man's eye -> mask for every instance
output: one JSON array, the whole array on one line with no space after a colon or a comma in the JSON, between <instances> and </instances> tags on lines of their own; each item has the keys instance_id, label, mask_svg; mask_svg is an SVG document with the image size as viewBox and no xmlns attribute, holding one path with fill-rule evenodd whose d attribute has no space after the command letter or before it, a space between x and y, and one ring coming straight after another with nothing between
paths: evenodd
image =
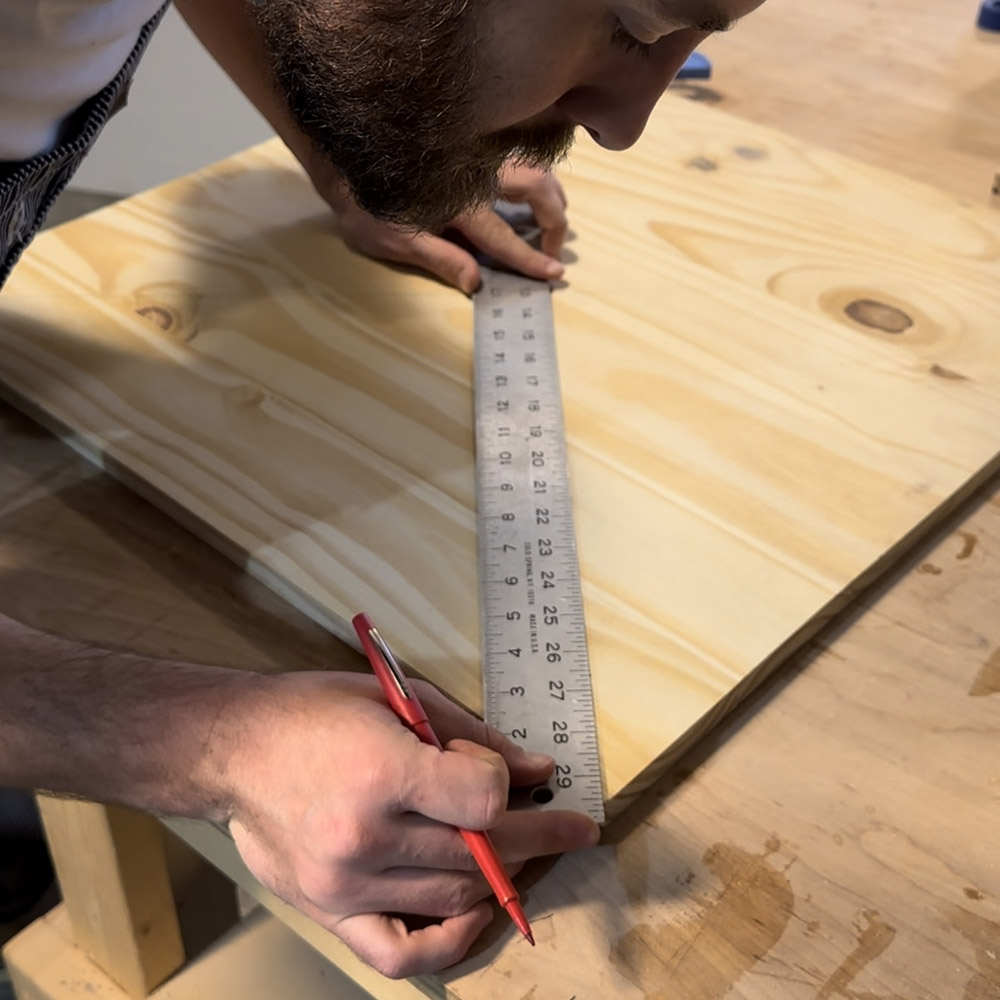
<instances>
[{"instance_id":1,"label":"man's eye","mask_svg":"<svg viewBox=\"0 0 1000 1000\"><path fill-rule=\"evenodd\" d=\"M612 43L629 51L645 56L649 54L653 46L634 37L628 30L620 19L616 17L612 37Z\"/></svg>"}]
</instances>

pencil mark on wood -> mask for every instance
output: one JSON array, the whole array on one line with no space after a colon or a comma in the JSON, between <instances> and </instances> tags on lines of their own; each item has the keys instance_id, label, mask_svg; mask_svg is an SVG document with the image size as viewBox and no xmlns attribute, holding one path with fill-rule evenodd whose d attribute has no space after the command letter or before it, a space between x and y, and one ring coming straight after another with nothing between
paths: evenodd
<instances>
[{"instance_id":1,"label":"pencil mark on wood","mask_svg":"<svg viewBox=\"0 0 1000 1000\"><path fill-rule=\"evenodd\" d=\"M939 575L944 571L938 566L929 562L925 562L917 567L917 573L924 574Z\"/></svg>"},{"instance_id":2,"label":"pencil mark on wood","mask_svg":"<svg viewBox=\"0 0 1000 1000\"><path fill-rule=\"evenodd\" d=\"M858 927L857 945L825 982L821 986L816 995L816 1000L826 1000L831 997L838 996L853 998L858 996L847 988L868 965L889 947L896 935L896 930L892 925L878 919L877 911L865 909L861 913L861 919L865 921L865 927Z\"/></svg>"},{"instance_id":3,"label":"pencil mark on wood","mask_svg":"<svg viewBox=\"0 0 1000 1000\"><path fill-rule=\"evenodd\" d=\"M988 658L980 669L968 692L970 696L979 697L1000 693L1000 646Z\"/></svg>"},{"instance_id":4,"label":"pencil mark on wood","mask_svg":"<svg viewBox=\"0 0 1000 1000\"><path fill-rule=\"evenodd\" d=\"M642 923L632 928L613 945L609 958L621 975L644 992L647 1000L721 1000L744 973L765 957L781 938L794 912L794 893L786 876L766 860L780 842L771 837L762 854L755 854L726 843L717 843L706 851L703 860L721 884L721 891L696 896L701 911L692 917L655 924Z\"/></svg>"},{"instance_id":5,"label":"pencil mark on wood","mask_svg":"<svg viewBox=\"0 0 1000 1000\"><path fill-rule=\"evenodd\" d=\"M931 365L930 372L931 374L946 380L963 381L968 381L970 377L935 363Z\"/></svg>"},{"instance_id":6,"label":"pencil mark on wood","mask_svg":"<svg viewBox=\"0 0 1000 1000\"><path fill-rule=\"evenodd\" d=\"M769 153L767 149L760 147L738 145L733 147L733 153L744 160L753 161L757 161L769 158Z\"/></svg>"},{"instance_id":7,"label":"pencil mark on wood","mask_svg":"<svg viewBox=\"0 0 1000 1000\"><path fill-rule=\"evenodd\" d=\"M891 334L901 334L913 325L913 320L906 312L894 306L872 299L865 298L855 300L847 304L844 309L846 315L859 324Z\"/></svg>"}]
</instances>

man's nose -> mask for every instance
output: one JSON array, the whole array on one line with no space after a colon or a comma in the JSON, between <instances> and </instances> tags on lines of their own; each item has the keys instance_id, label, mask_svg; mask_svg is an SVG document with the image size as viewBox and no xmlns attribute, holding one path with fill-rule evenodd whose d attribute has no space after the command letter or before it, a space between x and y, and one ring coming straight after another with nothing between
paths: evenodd
<instances>
[{"instance_id":1,"label":"man's nose","mask_svg":"<svg viewBox=\"0 0 1000 1000\"><path fill-rule=\"evenodd\" d=\"M669 46L663 54L654 53L636 65L633 72L623 72L620 65L604 74L601 79L572 89L555 104L567 117L585 128L599 145L610 150L624 150L634 145L643 132L652 110L695 46L680 44Z\"/></svg>"}]
</instances>

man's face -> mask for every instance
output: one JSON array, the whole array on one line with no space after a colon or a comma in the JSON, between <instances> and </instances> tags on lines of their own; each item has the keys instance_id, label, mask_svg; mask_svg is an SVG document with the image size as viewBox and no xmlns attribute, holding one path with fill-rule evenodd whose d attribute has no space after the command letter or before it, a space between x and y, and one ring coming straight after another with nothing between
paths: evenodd
<instances>
[{"instance_id":1,"label":"man's face","mask_svg":"<svg viewBox=\"0 0 1000 1000\"><path fill-rule=\"evenodd\" d=\"M533 166L551 167L568 152L578 125L608 149L626 149L638 139L654 106L689 54L707 35L756 8L762 0L259 0L259 17L279 88L285 93L298 125L343 174L360 205L378 218L431 229L495 196L498 169L510 157Z\"/></svg>"}]
</instances>

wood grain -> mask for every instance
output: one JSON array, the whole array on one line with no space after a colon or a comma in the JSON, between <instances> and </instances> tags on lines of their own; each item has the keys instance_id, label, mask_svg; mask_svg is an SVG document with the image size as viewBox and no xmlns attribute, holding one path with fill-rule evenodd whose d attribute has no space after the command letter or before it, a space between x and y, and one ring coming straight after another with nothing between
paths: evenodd
<instances>
[{"instance_id":1,"label":"wood grain","mask_svg":"<svg viewBox=\"0 0 1000 1000\"><path fill-rule=\"evenodd\" d=\"M581 145L566 176L576 231L568 285L555 298L606 790L620 805L817 627L920 526L987 473L1000 450L1000 346L993 331L1000 304L1000 220L946 195L689 103L666 101L638 150L614 156ZM271 144L41 236L0 299L0 378L70 429L73 444L171 500L243 551L247 569L283 587L335 628L358 606L370 610L409 662L472 709L480 705L477 657L468 301L420 276L390 272L344 252L319 205L278 146Z\"/></svg>"}]
</instances>

